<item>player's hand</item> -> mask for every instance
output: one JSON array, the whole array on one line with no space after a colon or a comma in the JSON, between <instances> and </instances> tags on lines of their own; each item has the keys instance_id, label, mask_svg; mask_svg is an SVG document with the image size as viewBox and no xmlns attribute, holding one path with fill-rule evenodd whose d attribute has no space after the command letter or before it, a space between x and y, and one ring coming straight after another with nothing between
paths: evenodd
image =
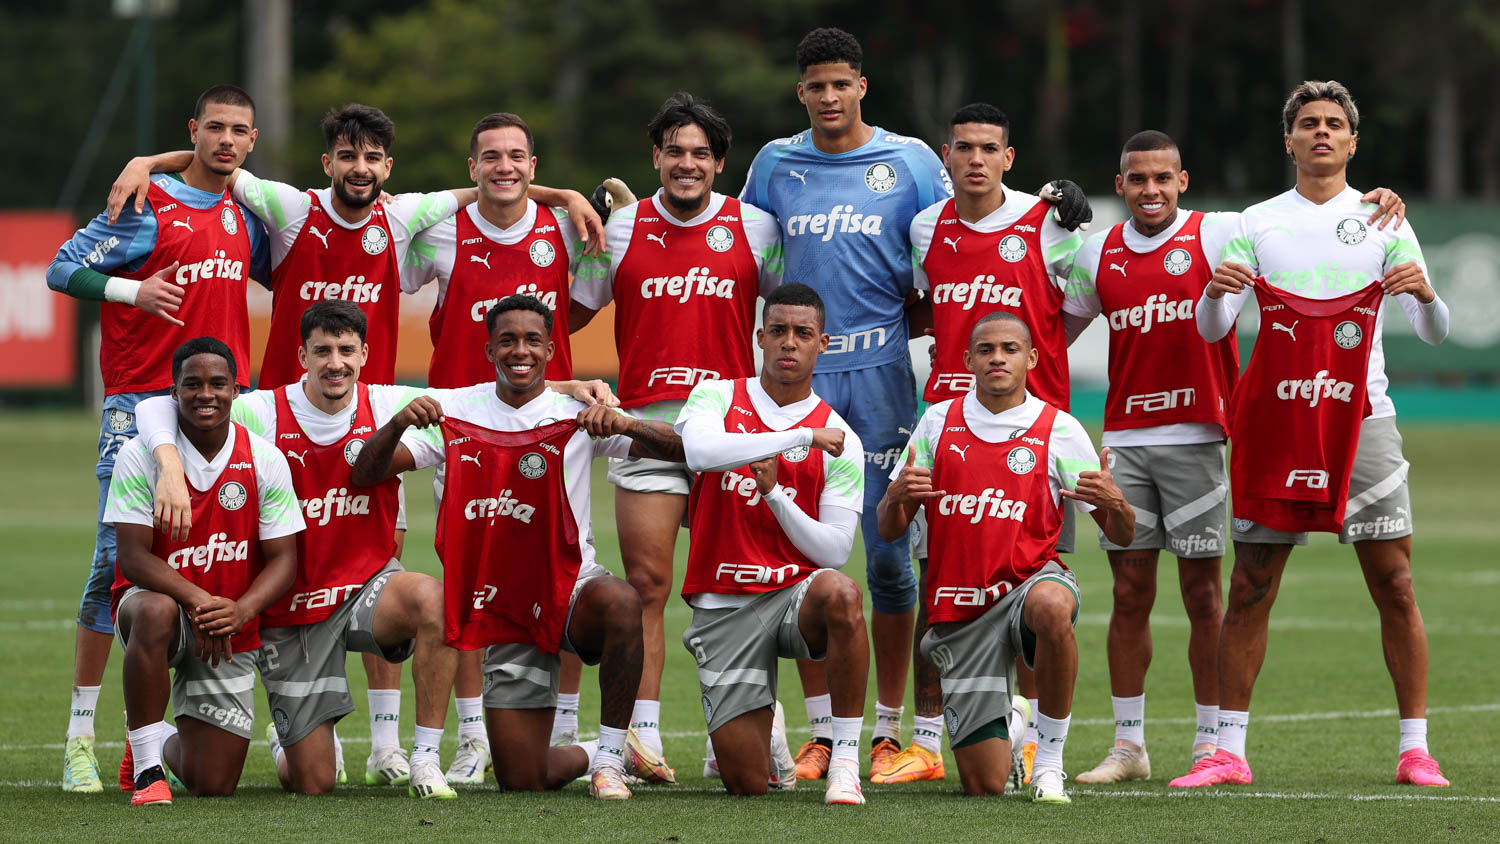
<instances>
[{"instance_id":1,"label":"player's hand","mask_svg":"<svg viewBox=\"0 0 1500 844\"><path fill-rule=\"evenodd\" d=\"M1093 215L1085 193L1080 186L1066 179L1058 179L1047 183L1037 194L1047 201L1059 205L1053 212L1059 224L1068 231L1087 230Z\"/></svg>"},{"instance_id":2,"label":"player's hand","mask_svg":"<svg viewBox=\"0 0 1500 844\"><path fill-rule=\"evenodd\" d=\"M1382 230L1389 225L1399 227L1403 221L1406 208L1405 203L1398 194L1388 188L1377 188L1362 196L1360 201L1379 205L1367 220L1367 224L1374 224L1379 221L1377 228Z\"/></svg>"},{"instance_id":3,"label":"player's hand","mask_svg":"<svg viewBox=\"0 0 1500 844\"><path fill-rule=\"evenodd\" d=\"M1237 294L1248 288L1254 288L1255 279L1249 268L1242 264L1226 261L1216 267L1209 285L1205 290L1205 295L1211 299L1218 299L1227 294Z\"/></svg>"},{"instance_id":4,"label":"player's hand","mask_svg":"<svg viewBox=\"0 0 1500 844\"><path fill-rule=\"evenodd\" d=\"M179 473L163 473L158 480L153 511L154 528L166 534L171 541L186 541L192 525L192 512L190 495L187 489L185 478Z\"/></svg>"},{"instance_id":5,"label":"player's hand","mask_svg":"<svg viewBox=\"0 0 1500 844\"><path fill-rule=\"evenodd\" d=\"M592 256L602 254L604 250L604 226L600 215L588 199L578 191L566 191L567 200L564 206L578 233L586 242L584 254Z\"/></svg>"},{"instance_id":6,"label":"player's hand","mask_svg":"<svg viewBox=\"0 0 1500 844\"><path fill-rule=\"evenodd\" d=\"M396 201L396 196L382 190L377 198L377 201L382 207L390 205Z\"/></svg>"},{"instance_id":7,"label":"player's hand","mask_svg":"<svg viewBox=\"0 0 1500 844\"><path fill-rule=\"evenodd\" d=\"M937 364L937 352L935 338L935 330L931 328L922 329L925 336L934 338L934 342L928 346L929 364L930 368L935 368Z\"/></svg>"},{"instance_id":8,"label":"player's hand","mask_svg":"<svg viewBox=\"0 0 1500 844\"><path fill-rule=\"evenodd\" d=\"M106 205L107 225L114 225L128 202L134 197L134 210L138 215L144 211L149 188L152 165L150 157L134 157L123 169L110 189Z\"/></svg>"},{"instance_id":9,"label":"player's hand","mask_svg":"<svg viewBox=\"0 0 1500 844\"><path fill-rule=\"evenodd\" d=\"M907 459L896 479L888 487L887 495L897 504L919 504L926 500L943 497L946 491L932 489L932 472L930 468L915 466L914 461L915 455L914 450L908 448Z\"/></svg>"},{"instance_id":10,"label":"player's hand","mask_svg":"<svg viewBox=\"0 0 1500 844\"><path fill-rule=\"evenodd\" d=\"M205 633L194 626L192 631L194 638L194 657L211 667L215 667L224 662L232 662L232 648L230 636L218 636Z\"/></svg>"},{"instance_id":11,"label":"player's hand","mask_svg":"<svg viewBox=\"0 0 1500 844\"><path fill-rule=\"evenodd\" d=\"M614 210L634 203L638 200L623 181L614 177L608 177L593 191L589 201L600 217L603 222L607 223L609 217Z\"/></svg>"},{"instance_id":12,"label":"player's hand","mask_svg":"<svg viewBox=\"0 0 1500 844\"><path fill-rule=\"evenodd\" d=\"M421 428L437 424L443 420L444 416L440 403L436 399L429 396L419 396L414 399L394 417L395 423L402 428L416 427Z\"/></svg>"},{"instance_id":13,"label":"player's hand","mask_svg":"<svg viewBox=\"0 0 1500 844\"><path fill-rule=\"evenodd\" d=\"M1084 502L1100 509L1124 512L1128 506L1122 492L1115 483L1108 466L1109 448L1105 447L1100 454L1100 470L1081 472L1074 490L1060 489L1059 494L1067 498Z\"/></svg>"},{"instance_id":14,"label":"player's hand","mask_svg":"<svg viewBox=\"0 0 1500 844\"><path fill-rule=\"evenodd\" d=\"M553 383L549 382L548 386L558 392L563 393L589 406L600 404L611 408L620 406L620 400L613 392L608 383L602 380L576 380Z\"/></svg>"},{"instance_id":15,"label":"player's hand","mask_svg":"<svg viewBox=\"0 0 1500 844\"><path fill-rule=\"evenodd\" d=\"M180 327L185 324L175 316L182 304L185 288L176 284L173 280L179 264L174 262L141 282L135 301L135 307Z\"/></svg>"},{"instance_id":16,"label":"player's hand","mask_svg":"<svg viewBox=\"0 0 1500 844\"><path fill-rule=\"evenodd\" d=\"M597 440L628 433L636 420L609 407L597 404L580 412L576 420L578 427Z\"/></svg>"},{"instance_id":17,"label":"player's hand","mask_svg":"<svg viewBox=\"0 0 1500 844\"><path fill-rule=\"evenodd\" d=\"M769 493L777 485L778 465L777 455L772 455L766 458L748 464L755 477L759 493L763 496Z\"/></svg>"},{"instance_id":18,"label":"player's hand","mask_svg":"<svg viewBox=\"0 0 1500 844\"><path fill-rule=\"evenodd\" d=\"M1394 296L1410 292L1420 303L1429 304L1437 297L1434 289L1430 286L1420 265L1415 262L1408 262L1392 268L1382 279L1381 283L1386 295Z\"/></svg>"},{"instance_id":19,"label":"player's hand","mask_svg":"<svg viewBox=\"0 0 1500 844\"><path fill-rule=\"evenodd\" d=\"M844 450L845 438L845 431L838 428L825 428L813 428L813 437L812 448L820 450L834 457L839 457Z\"/></svg>"},{"instance_id":20,"label":"player's hand","mask_svg":"<svg viewBox=\"0 0 1500 844\"><path fill-rule=\"evenodd\" d=\"M245 606L231 599L220 596L212 596L206 601L198 605L191 614L194 626L211 636L229 636L239 632L254 616Z\"/></svg>"}]
</instances>

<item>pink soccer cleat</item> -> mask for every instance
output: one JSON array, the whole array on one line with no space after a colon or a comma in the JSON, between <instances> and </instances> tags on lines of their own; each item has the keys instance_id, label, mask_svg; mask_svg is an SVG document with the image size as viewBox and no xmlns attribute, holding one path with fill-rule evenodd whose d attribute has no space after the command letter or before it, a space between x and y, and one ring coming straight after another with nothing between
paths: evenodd
<instances>
[{"instance_id":1,"label":"pink soccer cleat","mask_svg":"<svg viewBox=\"0 0 1500 844\"><path fill-rule=\"evenodd\" d=\"M1248 785L1252 783L1253 776L1247 761L1222 749L1196 763L1186 775L1171 780L1168 786L1176 788L1191 788L1230 784Z\"/></svg>"},{"instance_id":2,"label":"pink soccer cleat","mask_svg":"<svg viewBox=\"0 0 1500 844\"><path fill-rule=\"evenodd\" d=\"M1437 762L1426 750L1413 749L1401 754L1398 764L1396 778L1397 784L1407 784L1420 786L1447 787L1451 782L1443 776Z\"/></svg>"}]
</instances>

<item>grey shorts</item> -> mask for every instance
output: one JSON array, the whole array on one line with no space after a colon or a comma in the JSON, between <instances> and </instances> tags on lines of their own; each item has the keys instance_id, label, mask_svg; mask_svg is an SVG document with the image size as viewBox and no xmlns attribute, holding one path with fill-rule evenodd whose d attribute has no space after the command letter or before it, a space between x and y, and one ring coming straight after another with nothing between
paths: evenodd
<instances>
[{"instance_id":1,"label":"grey shorts","mask_svg":"<svg viewBox=\"0 0 1500 844\"><path fill-rule=\"evenodd\" d=\"M185 610L179 607L177 639L168 654L168 665L172 670L173 720L189 717L205 722L244 739L249 739L253 736L254 718L253 690L258 651L236 652L234 662L222 662L216 667L211 667L194 656L194 638L191 631L191 622ZM133 586L121 598L120 607L139 592L149 591ZM124 644L117 627L117 638Z\"/></svg>"},{"instance_id":2,"label":"grey shorts","mask_svg":"<svg viewBox=\"0 0 1500 844\"><path fill-rule=\"evenodd\" d=\"M579 656L585 664L595 665L600 661L597 656L587 657L576 650L568 635L575 604L587 582L595 577L608 576L610 572L596 567L592 572L581 573L572 590L559 653L546 654L533 645L518 643L491 645L484 649L482 672L484 680L483 700L485 709L546 709L555 707L560 683L561 652L572 653Z\"/></svg>"},{"instance_id":3,"label":"grey shorts","mask_svg":"<svg viewBox=\"0 0 1500 844\"><path fill-rule=\"evenodd\" d=\"M1078 607L1082 603L1073 573L1054 563L1049 563L978 618L966 623L940 623L930 628L919 643L921 652L940 672L944 714L951 744L957 746L973 732L1009 715L1015 680L1015 659L1020 655L1028 667L1034 667L1035 640L1023 623L1025 599L1031 588L1041 581L1056 581L1073 591Z\"/></svg>"},{"instance_id":4,"label":"grey shorts","mask_svg":"<svg viewBox=\"0 0 1500 844\"><path fill-rule=\"evenodd\" d=\"M1394 416L1363 420L1360 430L1360 437L1350 477L1349 496L1345 511L1345 522L1338 541L1344 544L1367 540L1390 540L1412 535L1413 527L1408 480L1409 464L1402 454L1402 438L1396 426ZM1279 531L1245 519L1233 519L1231 534L1235 541L1259 543L1305 545L1309 534Z\"/></svg>"},{"instance_id":5,"label":"grey shorts","mask_svg":"<svg viewBox=\"0 0 1500 844\"><path fill-rule=\"evenodd\" d=\"M665 493L686 495L690 493L695 475L685 464L649 458L629 459L612 458L609 462L608 480L621 489L645 493Z\"/></svg>"},{"instance_id":6,"label":"grey shorts","mask_svg":"<svg viewBox=\"0 0 1500 844\"><path fill-rule=\"evenodd\" d=\"M1099 531L1100 547L1106 550L1166 549L1185 559L1223 556L1226 549L1225 535L1228 489L1224 442L1175 445L1112 447L1109 454L1110 472L1137 515L1135 540L1128 546L1114 545Z\"/></svg>"},{"instance_id":7,"label":"grey shorts","mask_svg":"<svg viewBox=\"0 0 1500 844\"><path fill-rule=\"evenodd\" d=\"M819 571L793 586L759 595L744 606L718 609L694 609L692 620L681 640L696 660L703 710L709 734L740 715L775 704L777 691L778 659L823 659L825 654L812 654L798 624L800 610L813 580L823 572Z\"/></svg>"},{"instance_id":8,"label":"grey shorts","mask_svg":"<svg viewBox=\"0 0 1500 844\"><path fill-rule=\"evenodd\" d=\"M394 663L409 659L415 648L414 638L384 650L375 639L373 628L378 603L390 576L404 570L399 561L392 558L382 570L324 620L311 624L262 628L259 667L272 719L282 745L294 745L327 721L335 722L356 709L346 679L346 655L350 650L374 654Z\"/></svg>"}]
</instances>

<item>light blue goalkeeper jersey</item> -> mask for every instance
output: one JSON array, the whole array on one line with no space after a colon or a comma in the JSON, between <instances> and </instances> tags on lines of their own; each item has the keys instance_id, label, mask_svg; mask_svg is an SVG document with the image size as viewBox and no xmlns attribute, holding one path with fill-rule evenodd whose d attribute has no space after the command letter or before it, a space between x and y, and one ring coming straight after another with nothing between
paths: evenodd
<instances>
[{"instance_id":1,"label":"light blue goalkeeper jersey","mask_svg":"<svg viewBox=\"0 0 1500 844\"><path fill-rule=\"evenodd\" d=\"M864 369L904 359L908 349L904 311L905 297L913 288L912 251L908 227L916 213L953 193L951 181L937 156L923 141L874 128L870 142L842 155L821 152L814 146L810 130L766 144L753 161L740 200L773 213L781 226L785 259L784 282L805 282L824 298L830 344L816 365L819 373Z\"/></svg>"}]
</instances>

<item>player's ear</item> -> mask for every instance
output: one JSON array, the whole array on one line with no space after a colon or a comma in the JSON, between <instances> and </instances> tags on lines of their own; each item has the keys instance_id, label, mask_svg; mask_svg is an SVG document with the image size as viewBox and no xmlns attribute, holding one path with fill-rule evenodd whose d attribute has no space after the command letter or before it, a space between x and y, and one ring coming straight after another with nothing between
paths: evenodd
<instances>
[{"instance_id":1,"label":"player's ear","mask_svg":"<svg viewBox=\"0 0 1500 844\"><path fill-rule=\"evenodd\" d=\"M821 354L827 350L830 340L830 335L826 333L821 333L820 335L818 352Z\"/></svg>"},{"instance_id":2,"label":"player's ear","mask_svg":"<svg viewBox=\"0 0 1500 844\"><path fill-rule=\"evenodd\" d=\"M197 118L190 118L188 122L188 128L190 140L191 143L196 144L196 137L198 126Z\"/></svg>"},{"instance_id":3,"label":"player's ear","mask_svg":"<svg viewBox=\"0 0 1500 844\"><path fill-rule=\"evenodd\" d=\"M485 345L485 352L487 360L493 364L498 363L497 350L493 340L488 340Z\"/></svg>"},{"instance_id":4,"label":"player's ear","mask_svg":"<svg viewBox=\"0 0 1500 844\"><path fill-rule=\"evenodd\" d=\"M857 88L858 94L858 98L862 100L865 96L867 92L867 80L865 76L860 76L858 82Z\"/></svg>"},{"instance_id":5,"label":"player's ear","mask_svg":"<svg viewBox=\"0 0 1500 844\"><path fill-rule=\"evenodd\" d=\"M308 359L308 353L305 343L298 346L298 350L297 355L299 363L304 370L308 369L307 363Z\"/></svg>"},{"instance_id":6,"label":"player's ear","mask_svg":"<svg viewBox=\"0 0 1500 844\"><path fill-rule=\"evenodd\" d=\"M331 164L332 160L330 156L325 152L321 157L321 161L325 175L331 178L332 174Z\"/></svg>"},{"instance_id":7,"label":"player's ear","mask_svg":"<svg viewBox=\"0 0 1500 844\"><path fill-rule=\"evenodd\" d=\"M1180 170L1178 176L1178 192L1182 193L1187 191L1189 182L1189 176L1187 170Z\"/></svg>"},{"instance_id":8,"label":"player's ear","mask_svg":"<svg viewBox=\"0 0 1500 844\"><path fill-rule=\"evenodd\" d=\"M1124 196L1123 184L1124 186L1124 177L1120 174L1116 174L1114 178L1114 182L1116 194L1120 196Z\"/></svg>"},{"instance_id":9,"label":"player's ear","mask_svg":"<svg viewBox=\"0 0 1500 844\"><path fill-rule=\"evenodd\" d=\"M951 144L945 143L941 145L940 152L940 158L945 168L951 171L950 156Z\"/></svg>"},{"instance_id":10,"label":"player's ear","mask_svg":"<svg viewBox=\"0 0 1500 844\"><path fill-rule=\"evenodd\" d=\"M804 90L803 83L799 80L796 87L796 91L799 102L806 103L806 95Z\"/></svg>"},{"instance_id":11,"label":"player's ear","mask_svg":"<svg viewBox=\"0 0 1500 844\"><path fill-rule=\"evenodd\" d=\"M1029 370L1033 369L1037 366L1039 359L1038 353L1035 347L1031 346L1028 352L1027 369Z\"/></svg>"},{"instance_id":12,"label":"player's ear","mask_svg":"<svg viewBox=\"0 0 1500 844\"><path fill-rule=\"evenodd\" d=\"M545 345L545 360L550 362L554 356L555 350L555 342L551 340L548 340Z\"/></svg>"},{"instance_id":13,"label":"player's ear","mask_svg":"<svg viewBox=\"0 0 1500 844\"><path fill-rule=\"evenodd\" d=\"M361 368L367 363L369 355L369 347L367 343L362 341L360 347L359 359Z\"/></svg>"},{"instance_id":14,"label":"player's ear","mask_svg":"<svg viewBox=\"0 0 1500 844\"><path fill-rule=\"evenodd\" d=\"M726 159L722 158L717 158L715 161L715 165L714 170L715 174L721 174L723 171Z\"/></svg>"},{"instance_id":15,"label":"player's ear","mask_svg":"<svg viewBox=\"0 0 1500 844\"><path fill-rule=\"evenodd\" d=\"M258 138L258 129L252 128L249 135L249 145L246 152L253 151L256 141Z\"/></svg>"},{"instance_id":16,"label":"player's ear","mask_svg":"<svg viewBox=\"0 0 1500 844\"><path fill-rule=\"evenodd\" d=\"M467 159L468 174L471 180L477 184L478 180L476 172L476 160L471 157Z\"/></svg>"}]
</instances>

